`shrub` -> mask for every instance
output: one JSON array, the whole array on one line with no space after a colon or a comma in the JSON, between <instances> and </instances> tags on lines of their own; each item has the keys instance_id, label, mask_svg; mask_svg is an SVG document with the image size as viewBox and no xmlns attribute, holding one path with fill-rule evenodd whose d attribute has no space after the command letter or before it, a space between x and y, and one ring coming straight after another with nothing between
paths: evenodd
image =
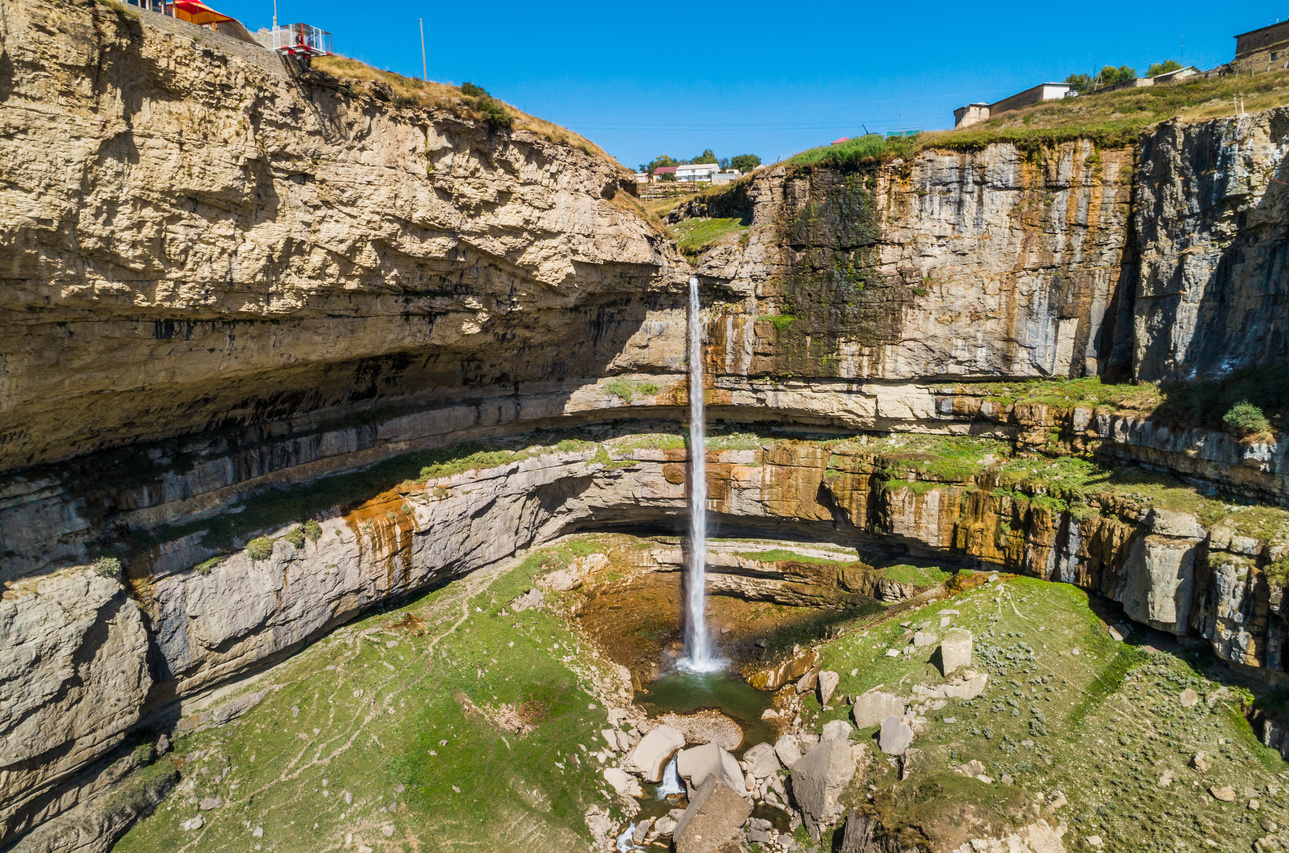
<instances>
[{"instance_id":1,"label":"shrub","mask_svg":"<svg viewBox=\"0 0 1289 853\"><path fill-rule=\"evenodd\" d=\"M316 542L321 538L323 531L319 521L310 519L303 524L303 532L311 541Z\"/></svg>"},{"instance_id":2,"label":"shrub","mask_svg":"<svg viewBox=\"0 0 1289 853\"><path fill-rule=\"evenodd\" d=\"M1270 432L1270 424L1260 408L1250 403L1246 400L1242 400L1231 407L1223 417L1223 424L1229 432L1240 437L1247 437Z\"/></svg>"},{"instance_id":3,"label":"shrub","mask_svg":"<svg viewBox=\"0 0 1289 853\"><path fill-rule=\"evenodd\" d=\"M490 97L484 97L479 100L476 107L486 123L493 129L506 129L512 126L512 118L502 105Z\"/></svg>"},{"instance_id":4,"label":"shrub","mask_svg":"<svg viewBox=\"0 0 1289 853\"><path fill-rule=\"evenodd\" d=\"M119 578L122 571L122 563L120 559L113 557L104 557L97 558L92 565L94 572L100 576L110 578Z\"/></svg>"},{"instance_id":5,"label":"shrub","mask_svg":"<svg viewBox=\"0 0 1289 853\"><path fill-rule=\"evenodd\" d=\"M462 83L460 87L462 94L468 97L474 97L485 98L489 96L487 91L482 87L468 81Z\"/></svg>"},{"instance_id":6,"label":"shrub","mask_svg":"<svg viewBox=\"0 0 1289 853\"><path fill-rule=\"evenodd\" d=\"M305 533L302 527L297 526L284 535L282 538L296 548L303 548L305 540Z\"/></svg>"},{"instance_id":7,"label":"shrub","mask_svg":"<svg viewBox=\"0 0 1289 853\"><path fill-rule=\"evenodd\" d=\"M249 542L246 547L246 552L252 561L257 562L266 560L271 557L275 540L269 537L257 537Z\"/></svg>"},{"instance_id":8,"label":"shrub","mask_svg":"<svg viewBox=\"0 0 1289 853\"><path fill-rule=\"evenodd\" d=\"M197 573L203 576L208 576L215 567L225 559L221 556L216 556L208 559L198 564L194 569Z\"/></svg>"}]
</instances>

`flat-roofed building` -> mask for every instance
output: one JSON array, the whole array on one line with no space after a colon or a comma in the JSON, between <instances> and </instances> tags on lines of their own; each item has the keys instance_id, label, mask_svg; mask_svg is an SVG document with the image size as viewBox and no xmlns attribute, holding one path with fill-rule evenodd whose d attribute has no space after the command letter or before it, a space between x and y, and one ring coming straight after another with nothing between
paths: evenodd
<instances>
[{"instance_id":1,"label":"flat-roofed building","mask_svg":"<svg viewBox=\"0 0 1289 853\"><path fill-rule=\"evenodd\" d=\"M974 103L955 110L955 129L969 126L982 122L1006 112L1044 101L1062 99L1072 90L1068 85L1060 83L1043 83L991 104Z\"/></svg>"}]
</instances>

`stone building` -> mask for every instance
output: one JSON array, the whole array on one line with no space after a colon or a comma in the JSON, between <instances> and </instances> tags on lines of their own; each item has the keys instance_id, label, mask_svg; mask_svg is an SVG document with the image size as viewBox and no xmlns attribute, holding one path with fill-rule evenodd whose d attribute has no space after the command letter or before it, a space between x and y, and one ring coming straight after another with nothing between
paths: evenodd
<instances>
[{"instance_id":1,"label":"stone building","mask_svg":"<svg viewBox=\"0 0 1289 853\"><path fill-rule=\"evenodd\" d=\"M1289 67L1289 20L1287 20L1235 36L1237 42L1235 59L1232 64L1238 72L1265 71Z\"/></svg>"},{"instance_id":2,"label":"stone building","mask_svg":"<svg viewBox=\"0 0 1289 853\"><path fill-rule=\"evenodd\" d=\"M1000 114L1044 101L1063 98L1072 90L1065 84L1048 82L1040 84L992 104L980 103L973 103L955 110L955 129L970 126L987 120Z\"/></svg>"}]
</instances>

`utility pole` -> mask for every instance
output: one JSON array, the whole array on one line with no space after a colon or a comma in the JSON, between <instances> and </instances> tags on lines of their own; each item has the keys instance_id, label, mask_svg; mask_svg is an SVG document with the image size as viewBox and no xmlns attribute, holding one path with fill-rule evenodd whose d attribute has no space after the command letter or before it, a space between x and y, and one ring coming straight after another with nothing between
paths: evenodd
<instances>
[{"instance_id":1,"label":"utility pole","mask_svg":"<svg viewBox=\"0 0 1289 853\"><path fill-rule=\"evenodd\" d=\"M423 81L428 81L428 76L426 60L426 56L423 25L423 18L418 20L420 28L420 35L422 52L423 66Z\"/></svg>"},{"instance_id":2,"label":"utility pole","mask_svg":"<svg viewBox=\"0 0 1289 853\"><path fill-rule=\"evenodd\" d=\"M274 0L273 5L273 28L275 31L278 27L277 5L276 0Z\"/></svg>"}]
</instances>

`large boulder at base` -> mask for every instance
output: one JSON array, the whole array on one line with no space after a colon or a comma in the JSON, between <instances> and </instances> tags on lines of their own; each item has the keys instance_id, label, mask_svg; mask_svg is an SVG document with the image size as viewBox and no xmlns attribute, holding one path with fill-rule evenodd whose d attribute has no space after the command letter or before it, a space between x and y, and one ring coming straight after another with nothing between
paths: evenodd
<instances>
[{"instance_id":1,"label":"large boulder at base","mask_svg":"<svg viewBox=\"0 0 1289 853\"><path fill-rule=\"evenodd\" d=\"M749 773L757 779L763 779L768 778L776 773L781 765L774 747L767 743L760 743L748 749L743 759Z\"/></svg>"},{"instance_id":2,"label":"large boulder at base","mask_svg":"<svg viewBox=\"0 0 1289 853\"><path fill-rule=\"evenodd\" d=\"M847 741L854 729L850 722L844 719L830 721L823 726L821 738L822 740L837 738Z\"/></svg>"},{"instance_id":3,"label":"large boulder at base","mask_svg":"<svg viewBox=\"0 0 1289 853\"><path fill-rule=\"evenodd\" d=\"M685 737L680 731L670 726L660 725L649 731L635 747L628 757L625 766L640 775L648 782L655 783L661 781L664 766L673 754L685 744Z\"/></svg>"},{"instance_id":4,"label":"large boulder at base","mask_svg":"<svg viewBox=\"0 0 1289 853\"><path fill-rule=\"evenodd\" d=\"M948 675L963 667L970 666L972 661L973 643L973 636L970 631L962 628L951 628L945 634L940 647L942 662L943 674Z\"/></svg>"},{"instance_id":5,"label":"large boulder at base","mask_svg":"<svg viewBox=\"0 0 1289 853\"><path fill-rule=\"evenodd\" d=\"M856 698L851 712L856 726L861 729L880 725L887 716L895 716L902 717L905 712L905 703L903 698L879 691L872 690Z\"/></svg>"},{"instance_id":6,"label":"large boulder at base","mask_svg":"<svg viewBox=\"0 0 1289 853\"><path fill-rule=\"evenodd\" d=\"M838 798L854 776L856 768L851 746L845 739L828 739L822 741L791 767L792 794L802 812L803 821L812 838L818 841L823 827L836 821L843 813Z\"/></svg>"},{"instance_id":7,"label":"large boulder at base","mask_svg":"<svg viewBox=\"0 0 1289 853\"><path fill-rule=\"evenodd\" d=\"M714 775L742 796L746 796L743 773L735 757L718 744L710 743L680 751L677 760L677 772L689 785L691 790L701 787L708 778Z\"/></svg>"},{"instance_id":8,"label":"large boulder at base","mask_svg":"<svg viewBox=\"0 0 1289 853\"><path fill-rule=\"evenodd\" d=\"M708 778L694 795L672 834L676 853L714 853L727 845L727 849L736 849L741 839L740 829L752 812L752 805L714 775Z\"/></svg>"},{"instance_id":9,"label":"large boulder at base","mask_svg":"<svg viewBox=\"0 0 1289 853\"><path fill-rule=\"evenodd\" d=\"M912 743L914 736L912 728L900 717L888 716L882 723L879 738L879 745L882 751L890 755L902 755Z\"/></svg>"}]
</instances>

